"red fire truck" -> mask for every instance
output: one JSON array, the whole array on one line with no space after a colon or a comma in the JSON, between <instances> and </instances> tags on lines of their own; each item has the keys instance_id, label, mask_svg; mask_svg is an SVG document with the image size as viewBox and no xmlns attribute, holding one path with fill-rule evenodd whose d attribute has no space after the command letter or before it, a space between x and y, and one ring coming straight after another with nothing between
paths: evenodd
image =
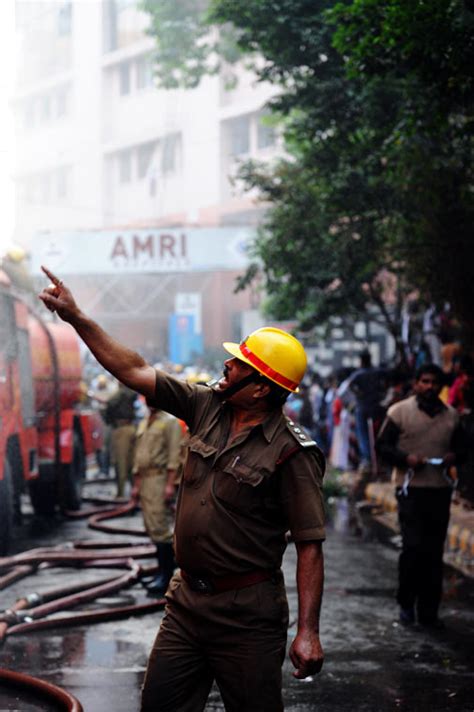
<instances>
[{"instance_id":1,"label":"red fire truck","mask_svg":"<svg viewBox=\"0 0 474 712\"><path fill-rule=\"evenodd\" d=\"M0 554L7 551L14 521L21 519L21 494L28 490L34 511L40 515L49 516L59 509L77 510L81 503L81 485L89 462L95 461L96 451L102 447L102 424L99 413L80 406L81 366L79 342L74 330L68 325L54 320L46 321L41 310L29 305L28 299L15 290L8 275L0 268Z\"/></svg>"}]
</instances>

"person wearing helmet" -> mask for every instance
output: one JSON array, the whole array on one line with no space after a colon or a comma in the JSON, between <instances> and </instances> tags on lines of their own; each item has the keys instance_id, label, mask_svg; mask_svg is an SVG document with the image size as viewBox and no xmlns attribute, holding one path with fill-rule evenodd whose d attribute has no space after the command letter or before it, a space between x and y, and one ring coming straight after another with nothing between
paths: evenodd
<instances>
[{"instance_id":1,"label":"person wearing helmet","mask_svg":"<svg viewBox=\"0 0 474 712\"><path fill-rule=\"evenodd\" d=\"M188 384L148 365L141 356L115 341L79 309L69 289L53 273L43 268L52 283L39 296L47 307L73 326L100 363L119 380L145 396L150 406L171 413L185 422L189 429L186 460L177 501L174 543L178 571L173 575L166 596L166 611L150 655L142 691L141 712L198 712L204 709L213 681L217 682L227 712L279 712L283 710L281 668L285 655L288 621L288 607L281 565L289 530L297 552L298 621L289 656L296 669L293 676L301 679L320 671L324 656L319 636L319 621L323 584L323 541L325 536L322 488L324 455L306 433L283 415L282 407L288 394L297 391L306 369L306 355L299 341L283 330L266 327L256 330L239 344L227 342L223 345L230 357L225 361L222 378L214 385Z\"/></svg>"},{"instance_id":2,"label":"person wearing helmet","mask_svg":"<svg viewBox=\"0 0 474 712\"><path fill-rule=\"evenodd\" d=\"M109 379L105 374L100 374L91 382L91 388L88 395L92 402L92 406L98 410L102 418L104 435L102 448L97 451L97 462L100 472L109 477L111 463L112 437L112 428L110 424L106 423L105 416L108 402L118 389L117 383L113 379Z\"/></svg>"},{"instance_id":3,"label":"person wearing helmet","mask_svg":"<svg viewBox=\"0 0 474 712\"><path fill-rule=\"evenodd\" d=\"M134 481L132 496L140 502L146 531L150 538L156 545L159 573L146 587L149 595L163 598L175 568L174 556L172 542L173 538L174 516L173 508L177 477L181 461L181 443L183 439L183 433L180 423L176 418L154 408L149 408L148 413L140 422L137 429L133 467Z\"/></svg>"}]
</instances>

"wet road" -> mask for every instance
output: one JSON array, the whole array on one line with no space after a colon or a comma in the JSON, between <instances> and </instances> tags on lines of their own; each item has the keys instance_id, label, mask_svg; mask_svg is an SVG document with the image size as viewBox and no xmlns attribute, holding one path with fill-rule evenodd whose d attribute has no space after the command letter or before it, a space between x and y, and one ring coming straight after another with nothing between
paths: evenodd
<instances>
[{"instance_id":1,"label":"wet road","mask_svg":"<svg viewBox=\"0 0 474 712\"><path fill-rule=\"evenodd\" d=\"M397 554L393 548L367 537L357 538L344 531L344 521L338 518L325 543L326 583L321 626L322 641L326 652L326 661L322 672L312 680L298 681L291 676L291 664L287 658L284 668L284 697L286 712L374 712L396 710L415 712L456 711L474 711L472 648L474 625L473 585L453 574L448 574L442 613L447 629L436 633L417 628L407 629L398 624L393 600ZM138 710L139 690L148 654L161 618L160 612L143 617L74 628L36 632L8 638L0 653L0 666L38 676L64 687L80 699L86 712L134 712ZM17 597L34 590L41 591L68 583L80 576L98 577L99 573L56 568L46 569L0 593L1 608L11 605ZM111 539L110 535L88 530L85 521L67 521L55 530L16 540L16 550L80 539ZM295 633L296 591L294 582L295 550L290 544L284 563L290 606L289 642ZM14 694L0 690L0 712L15 710L30 712L53 709ZM143 588L138 584L118 595L99 601L95 605L115 605L146 600ZM223 710L218 691L213 689L206 711ZM141 525L140 514L119 522L135 527Z\"/></svg>"}]
</instances>

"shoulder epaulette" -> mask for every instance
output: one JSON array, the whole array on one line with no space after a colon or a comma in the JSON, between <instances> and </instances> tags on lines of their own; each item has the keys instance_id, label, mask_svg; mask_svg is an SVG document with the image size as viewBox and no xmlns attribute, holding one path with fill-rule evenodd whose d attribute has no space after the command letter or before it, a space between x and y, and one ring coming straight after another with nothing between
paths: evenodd
<instances>
[{"instance_id":1,"label":"shoulder epaulette","mask_svg":"<svg viewBox=\"0 0 474 712\"><path fill-rule=\"evenodd\" d=\"M296 440L301 447L305 448L314 447L319 447L316 441L312 440L302 427L290 419L286 418L287 428Z\"/></svg>"}]
</instances>

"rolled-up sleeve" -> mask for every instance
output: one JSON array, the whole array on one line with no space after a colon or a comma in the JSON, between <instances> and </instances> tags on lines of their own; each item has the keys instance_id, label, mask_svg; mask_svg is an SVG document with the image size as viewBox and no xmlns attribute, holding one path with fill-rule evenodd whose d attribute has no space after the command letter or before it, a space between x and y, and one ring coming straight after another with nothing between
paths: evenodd
<instances>
[{"instance_id":1,"label":"rolled-up sleeve","mask_svg":"<svg viewBox=\"0 0 474 712\"><path fill-rule=\"evenodd\" d=\"M281 492L283 508L286 514L288 527L294 541L325 540L325 515L323 491L324 459L317 449L299 452L288 460L282 467Z\"/></svg>"},{"instance_id":2,"label":"rolled-up sleeve","mask_svg":"<svg viewBox=\"0 0 474 712\"><path fill-rule=\"evenodd\" d=\"M201 412L205 404L206 400L210 400L213 396L212 389L206 386L193 385L182 381L159 370L156 370L156 381L154 397L147 400L147 405L164 411L173 415L182 420L192 429L195 421L197 412Z\"/></svg>"}]
</instances>

